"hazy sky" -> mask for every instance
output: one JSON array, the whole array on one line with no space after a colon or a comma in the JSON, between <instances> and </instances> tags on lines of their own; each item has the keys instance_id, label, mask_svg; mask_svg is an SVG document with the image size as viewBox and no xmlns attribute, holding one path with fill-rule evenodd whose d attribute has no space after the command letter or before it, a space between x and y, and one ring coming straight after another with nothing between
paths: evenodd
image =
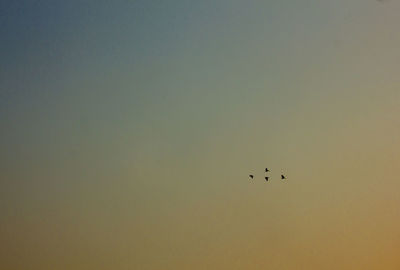
<instances>
[{"instance_id":1,"label":"hazy sky","mask_svg":"<svg viewBox=\"0 0 400 270\"><path fill-rule=\"evenodd\" d=\"M400 266L400 80L400 2L368 0L200 1L20 1L2 0L0 7L0 269L139 269L143 270L166 269L277 269L373 269L398 270ZM263 180L265 166L271 170L269 183ZM278 179L282 172L289 178L284 182ZM249 181L248 174L255 174L255 180Z\"/></svg>"}]
</instances>

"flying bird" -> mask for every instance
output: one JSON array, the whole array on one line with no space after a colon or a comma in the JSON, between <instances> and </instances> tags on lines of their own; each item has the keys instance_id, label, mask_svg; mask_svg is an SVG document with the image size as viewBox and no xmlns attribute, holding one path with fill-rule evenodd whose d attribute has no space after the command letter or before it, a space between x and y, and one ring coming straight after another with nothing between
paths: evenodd
<instances>
[{"instance_id":1,"label":"flying bird","mask_svg":"<svg viewBox=\"0 0 400 270\"><path fill-rule=\"evenodd\" d=\"M254 175L249 175L249 176L252 180L254 177Z\"/></svg>"},{"instance_id":2,"label":"flying bird","mask_svg":"<svg viewBox=\"0 0 400 270\"><path fill-rule=\"evenodd\" d=\"M269 179L269 177L265 177L265 180L268 181Z\"/></svg>"},{"instance_id":3,"label":"flying bird","mask_svg":"<svg viewBox=\"0 0 400 270\"><path fill-rule=\"evenodd\" d=\"M283 175L281 175L281 179L283 180L287 178Z\"/></svg>"}]
</instances>

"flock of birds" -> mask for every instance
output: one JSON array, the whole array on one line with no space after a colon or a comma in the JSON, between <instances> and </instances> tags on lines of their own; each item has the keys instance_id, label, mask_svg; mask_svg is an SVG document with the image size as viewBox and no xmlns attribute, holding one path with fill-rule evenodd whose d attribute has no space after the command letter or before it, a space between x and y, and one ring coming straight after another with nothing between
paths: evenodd
<instances>
[{"instance_id":1,"label":"flock of birds","mask_svg":"<svg viewBox=\"0 0 400 270\"><path fill-rule=\"evenodd\" d=\"M285 180L286 179L285 175L281 174L281 180ZM252 179L254 179L254 175L252 174L251 174L248 176ZM265 168L265 173L266 173L270 172L268 168ZM265 180L268 181L270 177L269 176L265 176Z\"/></svg>"}]
</instances>

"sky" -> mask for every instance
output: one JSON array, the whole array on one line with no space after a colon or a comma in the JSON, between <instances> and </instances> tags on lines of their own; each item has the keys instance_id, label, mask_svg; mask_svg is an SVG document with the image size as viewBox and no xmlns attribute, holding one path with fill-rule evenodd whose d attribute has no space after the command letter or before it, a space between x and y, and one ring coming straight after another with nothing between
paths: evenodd
<instances>
[{"instance_id":1,"label":"sky","mask_svg":"<svg viewBox=\"0 0 400 270\"><path fill-rule=\"evenodd\" d=\"M400 269L400 183L398 175L400 160L400 49L400 2L368 0L202 1L90 1L2 0L0 7L0 269L141 269L145 270L162 269L308 269ZM270 182L264 182L264 167L270 168ZM280 181L280 173L287 175L287 180Z\"/></svg>"}]
</instances>

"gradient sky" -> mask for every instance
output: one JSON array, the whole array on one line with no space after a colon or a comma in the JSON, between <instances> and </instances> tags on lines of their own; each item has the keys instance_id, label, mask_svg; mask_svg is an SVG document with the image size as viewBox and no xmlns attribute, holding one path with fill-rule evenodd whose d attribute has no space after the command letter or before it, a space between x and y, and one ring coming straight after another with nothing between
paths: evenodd
<instances>
[{"instance_id":1,"label":"gradient sky","mask_svg":"<svg viewBox=\"0 0 400 270\"><path fill-rule=\"evenodd\" d=\"M367 0L205 1L20 1L2 0L0 8L0 269L117 269L230 269L345 269L400 269L400 33L400 2ZM271 181L263 181L263 168L271 169ZM286 183L278 180L281 171L288 176ZM249 181L249 173L255 174L255 180Z\"/></svg>"}]
</instances>

